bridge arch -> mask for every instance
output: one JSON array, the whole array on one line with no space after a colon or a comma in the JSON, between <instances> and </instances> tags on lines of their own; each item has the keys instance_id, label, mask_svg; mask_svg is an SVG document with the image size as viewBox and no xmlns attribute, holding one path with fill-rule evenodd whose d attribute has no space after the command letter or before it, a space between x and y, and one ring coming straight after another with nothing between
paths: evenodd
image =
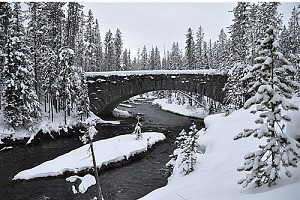
<instances>
[{"instance_id":1,"label":"bridge arch","mask_svg":"<svg viewBox=\"0 0 300 200\"><path fill-rule=\"evenodd\" d=\"M194 92L211 98L219 102L223 102L224 96L222 89L227 81L227 76L200 70L188 71L183 70L173 71L162 71L132 72L128 73L124 72L106 73L107 72L99 73L86 73L86 75L88 86L91 110L98 116L104 116L110 114L114 108L116 108L121 102L139 94L141 94L152 91L163 90L176 90Z\"/></svg>"}]
</instances>

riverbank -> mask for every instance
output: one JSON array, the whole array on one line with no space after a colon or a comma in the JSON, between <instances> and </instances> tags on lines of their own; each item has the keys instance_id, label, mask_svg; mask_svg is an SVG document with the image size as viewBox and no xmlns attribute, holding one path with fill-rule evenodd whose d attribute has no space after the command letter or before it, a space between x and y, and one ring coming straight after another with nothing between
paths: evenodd
<instances>
[{"instance_id":1,"label":"riverbank","mask_svg":"<svg viewBox=\"0 0 300 200\"><path fill-rule=\"evenodd\" d=\"M8 150L15 146L22 145L31 145L55 139L81 136L83 134L80 129L84 128L82 124L88 122L93 121L100 124L119 124L119 121L107 121L103 120L91 112L90 117L84 120L83 122L74 116L74 112L70 117L67 118L67 124L64 124L64 119L63 121L64 116L60 113L56 113L52 123L44 112L44 118L47 118L43 121L39 121L36 125L31 131L24 129L15 130L6 128L3 119L3 113L0 113L0 152L6 150L9 146Z\"/></svg>"},{"instance_id":2,"label":"riverbank","mask_svg":"<svg viewBox=\"0 0 300 200\"><path fill-rule=\"evenodd\" d=\"M97 166L100 169L113 163L121 162L141 153L148 151L155 144L164 140L165 140L165 136L161 133L151 132L144 132L141 139L137 140L135 135L130 134L128 135L122 135L107 139L93 142ZM52 160L43 163L33 168L25 170L21 172L14 176L13 180L26 180L35 178L39 178L55 176L61 175L68 172L76 174L77 172L88 171L93 168L92 159L90 155L89 144L87 144L79 148L75 149L68 153L60 156Z\"/></svg>"},{"instance_id":3,"label":"riverbank","mask_svg":"<svg viewBox=\"0 0 300 200\"><path fill-rule=\"evenodd\" d=\"M132 106L124 106L121 108L127 110L134 115L141 113L142 132L162 132L166 137L165 141L156 145L148 152L141 154L121 167L116 166L117 168L104 171L100 173L100 181L104 194L105 200L114 200L118 199L127 200L137 199L158 188L166 185L169 174L165 164L169 160L169 156L175 147L173 140L183 128L188 129L193 120L201 129L203 120L189 118L163 111L156 105L149 103L142 104L139 100L138 104L129 104ZM34 167L71 151L82 146L82 144L78 137L72 137L55 140L50 140L46 142L33 145L28 148L25 146L19 146L5 152L1 152L0 161L0 168L6 173L0 173L0 198L20 200L27 199L42 199L46 198L53 199L70 199L77 200L88 199L96 194L96 187L92 186L83 194L78 194L74 195L72 188L73 183L65 181L67 175L42 179L33 179L29 181L11 181L14 176L19 172ZM129 118L123 119L110 116L102 119L109 121L119 121L121 124L99 124L96 126L98 133L95 137L95 141L105 139L132 132L136 122L136 118ZM80 175L82 177L85 173Z\"/></svg>"},{"instance_id":4,"label":"riverbank","mask_svg":"<svg viewBox=\"0 0 300 200\"><path fill-rule=\"evenodd\" d=\"M243 188L236 182L245 177L245 173L238 172L237 168L243 165L245 154L252 151L259 150L258 146L266 142L253 137L233 141L234 136L241 132L246 128L254 128L258 125L254 123L260 113L253 115L247 110L241 109L235 111L227 116L223 114L212 115L205 118L205 128L198 132L199 136L198 142L200 146L205 147L205 153L198 155L195 171L187 176L182 176L177 169L174 173L168 180L168 184L164 187L158 189L141 198L143 200L177 200L181 199L198 200L200 197L208 200L218 200L221 198L225 200L239 199L246 200L254 199L258 200L273 199L271 200L292 199L290 200L298 199L300 195L300 171L299 169L300 165L298 162L298 168L288 168L293 175L291 178L286 177L284 168L281 170L280 175L281 179L278 180L277 185L272 187L264 186L255 189ZM292 118L292 122L286 124L286 129L289 136L299 141L300 135L300 126L299 122L300 116L300 111L291 111L288 113ZM291 101L300 107L300 98L296 97Z\"/></svg>"}]
</instances>

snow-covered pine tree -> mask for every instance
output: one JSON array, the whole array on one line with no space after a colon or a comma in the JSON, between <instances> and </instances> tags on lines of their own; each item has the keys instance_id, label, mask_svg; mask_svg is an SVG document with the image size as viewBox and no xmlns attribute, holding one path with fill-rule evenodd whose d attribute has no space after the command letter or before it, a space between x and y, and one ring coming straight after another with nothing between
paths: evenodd
<instances>
[{"instance_id":1,"label":"snow-covered pine tree","mask_svg":"<svg viewBox=\"0 0 300 200\"><path fill-rule=\"evenodd\" d=\"M82 122L84 118L84 115L87 119L88 118L90 113L90 102L88 94L88 86L86 82L84 74L82 74L81 77L81 81L79 87L77 87L77 97L76 101L77 105L77 115L80 119Z\"/></svg>"},{"instance_id":2,"label":"snow-covered pine tree","mask_svg":"<svg viewBox=\"0 0 300 200\"><path fill-rule=\"evenodd\" d=\"M28 2L28 12L27 16L28 21L26 38L27 38L27 42L30 49L30 54L33 65L34 72L35 76L35 89L40 101L44 98L44 95L41 88L42 82L44 81L43 78L44 72L43 74L45 63L49 59L45 52L50 50L49 46L46 42L49 29L47 24L48 22L47 16L48 12L46 8L46 4L42 2Z\"/></svg>"},{"instance_id":3,"label":"snow-covered pine tree","mask_svg":"<svg viewBox=\"0 0 300 200\"><path fill-rule=\"evenodd\" d=\"M185 68L188 69L195 69L195 44L193 36L193 33L191 28L189 28L186 35L186 39L185 56Z\"/></svg>"},{"instance_id":4,"label":"snow-covered pine tree","mask_svg":"<svg viewBox=\"0 0 300 200\"><path fill-rule=\"evenodd\" d=\"M86 26L84 34L85 47L84 51L85 61L85 71L94 71L96 70L95 47L95 41L96 43L94 28L95 25L94 18L93 14L91 10L89 10L88 15L86 21Z\"/></svg>"},{"instance_id":5,"label":"snow-covered pine tree","mask_svg":"<svg viewBox=\"0 0 300 200\"><path fill-rule=\"evenodd\" d=\"M95 59L95 71L102 71L103 65L103 54L101 38L100 33L99 24L97 18L95 21L94 31L95 45L95 51L93 55L93 59Z\"/></svg>"},{"instance_id":6,"label":"snow-covered pine tree","mask_svg":"<svg viewBox=\"0 0 300 200\"><path fill-rule=\"evenodd\" d=\"M173 167L173 171L179 169L180 173L186 175L187 175L193 171L196 163L196 159L197 159L196 155L198 152L197 147L198 149L198 143L195 141L197 140L199 136L197 134L198 131L194 122L190 128L190 132L187 133L185 130L182 130L179 135L176 139L175 144L177 145L177 149L174 150L173 155L170 155L171 159L167 164L167 166L172 167Z\"/></svg>"},{"instance_id":7,"label":"snow-covered pine tree","mask_svg":"<svg viewBox=\"0 0 300 200\"><path fill-rule=\"evenodd\" d=\"M298 5L298 11L296 7L294 7L292 13L291 17L289 21L288 28L288 54L288 58L293 65L294 66L295 66L297 70L296 81L297 79L299 83L300 81L300 22L299 18L300 12L300 8Z\"/></svg>"},{"instance_id":8,"label":"snow-covered pine tree","mask_svg":"<svg viewBox=\"0 0 300 200\"><path fill-rule=\"evenodd\" d=\"M65 38L66 36L65 42L66 46L71 49L75 50L75 46L76 36L78 34L79 28L80 14L82 10L83 6L76 2L69 2L68 4L67 17L65 29Z\"/></svg>"},{"instance_id":9,"label":"snow-covered pine tree","mask_svg":"<svg viewBox=\"0 0 300 200\"><path fill-rule=\"evenodd\" d=\"M122 59L123 43L122 38L122 34L120 30L120 29L117 28L115 35L114 43L115 49L115 69L113 70L119 70L121 66Z\"/></svg>"},{"instance_id":10,"label":"snow-covered pine tree","mask_svg":"<svg viewBox=\"0 0 300 200\"><path fill-rule=\"evenodd\" d=\"M34 73L28 56L29 50L26 46L25 36L24 21L22 14L20 3L13 3L13 9L11 15L9 13L9 23L7 31L7 42L5 45L5 59L3 73L2 73L4 84L3 94L4 102L4 110L5 122L14 129L22 128L23 127L29 129L33 126L35 121L40 118L40 107L34 87Z\"/></svg>"},{"instance_id":11,"label":"snow-covered pine tree","mask_svg":"<svg viewBox=\"0 0 300 200\"><path fill-rule=\"evenodd\" d=\"M175 70L182 69L182 52L180 51L178 42L176 43L174 42L172 46L172 47L169 59L170 59L170 69Z\"/></svg>"},{"instance_id":12,"label":"snow-covered pine tree","mask_svg":"<svg viewBox=\"0 0 300 200\"><path fill-rule=\"evenodd\" d=\"M115 52L114 39L112 34L110 30L106 33L106 34L104 42L105 49L104 54L105 70L107 71L111 71L116 69L116 65L115 60L116 62L115 56Z\"/></svg>"},{"instance_id":13,"label":"snow-covered pine tree","mask_svg":"<svg viewBox=\"0 0 300 200\"><path fill-rule=\"evenodd\" d=\"M143 49L141 53L141 58L140 62L141 66L140 66L142 70L143 70L147 69L148 65L148 58L146 46L144 45Z\"/></svg>"},{"instance_id":14,"label":"snow-covered pine tree","mask_svg":"<svg viewBox=\"0 0 300 200\"><path fill-rule=\"evenodd\" d=\"M128 66L127 70L131 70L132 68L131 54L131 53L130 49L129 49L127 54Z\"/></svg>"},{"instance_id":15,"label":"snow-covered pine tree","mask_svg":"<svg viewBox=\"0 0 300 200\"><path fill-rule=\"evenodd\" d=\"M210 68L209 61L209 53L207 45L207 43L205 40L203 43L203 69L208 69Z\"/></svg>"},{"instance_id":16,"label":"snow-covered pine tree","mask_svg":"<svg viewBox=\"0 0 300 200\"><path fill-rule=\"evenodd\" d=\"M126 71L127 70L128 70L129 63L128 60L128 53L126 47L123 52L122 63L122 68L121 69Z\"/></svg>"},{"instance_id":17,"label":"snow-covered pine tree","mask_svg":"<svg viewBox=\"0 0 300 200\"><path fill-rule=\"evenodd\" d=\"M289 33L285 25L284 25L279 37L280 39L280 50L287 59L290 54L290 50L289 48L290 46Z\"/></svg>"},{"instance_id":18,"label":"snow-covered pine tree","mask_svg":"<svg viewBox=\"0 0 300 200\"><path fill-rule=\"evenodd\" d=\"M167 60L166 51L164 47L164 54L162 60L162 69L167 69Z\"/></svg>"},{"instance_id":19,"label":"snow-covered pine tree","mask_svg":"<svg viewBox=\"0 0 300 200\"><path fill-rule=\"evenodd\" d=\"M232 40L232 50L233 52L231 60L232 63L238 63L245 62L248 50L248 45L247 34L249 23L250 25L249 18L249 13L250 3L248 2L238 2L236 7L233 10L234 17L233 22L233 23L230 27L230 32Z\"/></svg>"},{"instance_id":20,"label":"snow-covered pine tree","mask_svg":"<svg viewBox=\"0 0 300 200\"><path fill-rule=\"evenodd\" d=\"M288 136L282 121L291 121L290 117L282 112L282 110L297 110L297 107L288 101L292 96L296 88L299 88L299 83L291 80L296 71L278 50L279 46L277 40L274 28L270 25L265 32L265 37L259 41L260 46L259 55L255 60L255 65L251 68L249 72L243 79L249 83L250 87L248 93L254 95L247 100L244 106L246 109L255 104L256 104L256 109L250 112L254 113L259 112L259 118L254 122L260 125L257 129L246 129L234 137L235 140L251 136L251 135L259 139L264 138L268 142L264 145L260 145L258 150L246 154L245 157L244 165L238 168L238 171L250 172L242 179L238 183L245 187L249 186L258 187L264 184L272 186L285 170L287 177L293 176L287 167L297 167L297 163L300 158L300 144L295 140Z\"/></svg>"},{"instance_id":21,"label":"snow-covered pine tree","mask_svg":"<svg viewBox=\"0 0 300 200\"><path fill-rule=\"evenodd\" d=\"M257 56L256 42L264 36L264 30L261 30L261 27L265 27L268 25L272 25L278 31L281 27L282 22L281 20L281 16L278 14L277 9L280 4L279 2L261 2L263 3L251 4L250 3L249 13L248 15L249 23L247 26L248 28L246 33L247 37L248 42L249 40L248 49L248 54L247 52L248 61L252 65L254 64L254 60L258 55Z\"/></svg>"},{"instance_id":22,"label":"snow-covered pine tree","mask_svg":"<svg viewBox=\"0 0 300 200\"><path fill-rule=\"evenodd\" d=\"M85 16L83 12L84 11L82 11L79 17L78 22L79 23L78 28L78 32L75 37L75 65L79 67L81 67L85 70L86 69L85 65L85 61L84 50L85 52L84 38L85 20Z\"/></svg>"},{"instance_id":23,"label":"snow-covered pine tree","mask_svg":"<svg viewBox=\"0 0 300 200\"><path fill-rule=\"evenodd\" d=\"M66 48L62 48L59 54L59 62L60 70L57 79L57 89L56 93L59 100L60 109L64 111L64 120L65 126L67 123L67 115L70 116L70 109L71 111L73 101L72 100L76 94L75 87L75 83L76 83L81 80L78 77L76 81L76 78L78 75L73 64L74 52L72 49Z\"/></svg>"},{"instance_id":24,"label":"snow-covered pine tree","mask_svg":"<svg viewBox=\"0 0 300 200\"><path fill-rule=\"evenodd\" d=\"M229 54L229 47L226 33L225 33L224 29L221 29L219 36L219 38L216 43L215 47L216 59L214 59L215 63L214 62L213 67L218 69L222 71L225 71L227 66L229 62L230 57Z\"/></svg>"},{"instance_id":25,"label":"snow-covered pine tree","mask_svg":"<svg viewBox=\"0 0 300 200\"><path fill-rule=\"evenodd\" d=\"M5 46L7 41L9 22L9 20L11 16L11 10L10 3L6 2L1 2L0 5L0 47L0 109L1 111L2 101L2 96L3 82L2 72L4 68L5 58Z\"/></svg>"},{"instance_id":26,"label":"snow-covered pine tree","mask_svg":"<svg viewBox=\"0 0 300 200\"><path fill-rule=\"evenodd\" d=\"M179 134L179 135L180 136L176 137L175 144L177 148L173 151L173 154L169 156L171 159L166 165L167 167L171 167L173 170L173 172L176 165L177 169L179 167L178 164L181 164L182 157L181 156L183 150L186 146L185 143L187 134L185 130L183 129ZM180 158L180 162L179 160Z\"/></svg>"},{"instance_id":27,"label":"snow-covered pine tree","mask_svg":"<svg viewBox=\"0 0 300 200\"><path fill-rule=\"evenodd\" d=\"M196 32L196 37L195 52L195 56L196 68L199 69L203 69L203 47L204 35L204 31L202 27L200 26L198 29L197 34Z\"/></svg>"},{"instance_id":28,"label":"snow-covered pine tree","mask_svg":"<svg viewBox=\"0 0 300 200\"><path fill-rule=\"evenodd\" d=\"M148 69L150 70L154 70L155 68L155 51L153 47L152 48L150 52L149 59Z\"/></svg>"},{"instance_id":29,"label":"snow-covered pine tree","mask_svg":"<svg viewBox=\"0 0 300 200\"><path fill-rule=\"evenodd\" d=\"M224 101L227 106L227 108L226 108L228 112L229 113L234 110L242 108L245 102L245 95L246 91L245 87L244 82L240 80L245 74L245 69L246 67L241 63L236 63L230 70L228 73L229 76L226 84L225 85L223 90L225 91L225 97Z\"/></svg>"},{"instance_id":30,"label":"snow-covered pine tree","mask_svg":"<svg viewBox=\"0 0 300 200\"><path fill-rule=\"evenodd\" d=\"M161 65L160 52L158 49L157 45L155 48L154 59L154 69L158 70L161 69Z\"/></svg>"}]
</instances>

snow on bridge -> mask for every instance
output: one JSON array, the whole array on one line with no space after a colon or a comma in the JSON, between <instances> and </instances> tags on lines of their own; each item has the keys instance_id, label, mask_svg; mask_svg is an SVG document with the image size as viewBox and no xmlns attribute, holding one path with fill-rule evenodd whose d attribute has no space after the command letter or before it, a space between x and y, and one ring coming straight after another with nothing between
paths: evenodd
<instances>
[{"instance_id":1,"label":"snow on bridge","mask_svg":"<svg viewBox=\"0 0 300 200\"><path fill-rule=\"evenodd\" d=\"M192 75L199 74L203 75L214 74L221 74L216 70L212 69L209 69L205 70L150 70L130 71L116 71L96 72L87 72L86 71L85 76L89 77L102 76L106 77L113 76L129 76L136 75L140 76L145 75L171 75L190 74L194 74Z\"/></svg>"}]
</instances>

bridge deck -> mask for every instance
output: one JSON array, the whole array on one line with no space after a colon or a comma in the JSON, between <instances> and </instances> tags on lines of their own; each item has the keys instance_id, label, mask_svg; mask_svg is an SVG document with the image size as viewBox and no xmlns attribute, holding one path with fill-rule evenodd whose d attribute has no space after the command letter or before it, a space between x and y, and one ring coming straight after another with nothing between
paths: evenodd
<instances>
[{"instance_id":1,"label":"bridge deck","mask_svg":"<svg viewBox=\"0 0 300 200\"><path fill-rule=\"evenodd\" d=\"M98 72L85 72L85 76L88 77L102 76L106 77L113 76L130 76L134 75L138 76L147 75L158 75L162 74L166 75L170 75L189 74L204 74L202 75L209 74L220 74L220 73L213 69L209 69L205 70L150 70L132 71L116 71Z\"/></svg>"}]
</instances>

